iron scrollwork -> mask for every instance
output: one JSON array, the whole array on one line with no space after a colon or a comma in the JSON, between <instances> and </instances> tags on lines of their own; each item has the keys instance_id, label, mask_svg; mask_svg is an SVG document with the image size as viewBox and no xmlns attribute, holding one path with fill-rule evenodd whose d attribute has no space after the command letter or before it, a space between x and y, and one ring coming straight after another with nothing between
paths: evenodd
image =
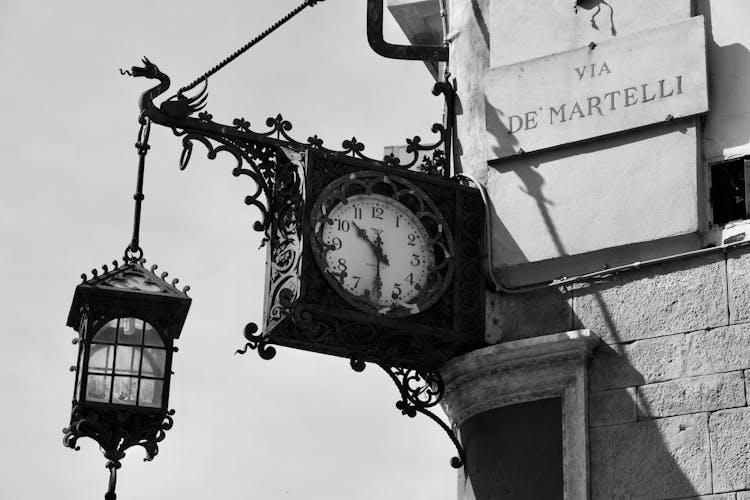
<instances>
[{"instance_id":1,"label":"iron scrollwork","mask_svg":"<svg viewBox=\"0 0 750 500\"><path fill-rule=\"evenodd\" d=\"M74 400L70 426L64 429L63 445L77 451L81 448L77 444L78 439L85 437L93 439L99 444L107 461L106 467L110 472L108 490L105 494L105 500L114 500L118 497L115 492L117 473L126 450L135 446L141 446L147 452L144 461L151 461L158 453L158 443L164 439L168 430L172 428L175 410L170 410L165 414L140 414L127 411L93 411L78 404Z\"/></svg>"},{"instance_id":2,"label":"iron scrollwork","mask_svg":"<svg viewBox=\"0 0 750 500\"><path fill-rule=\"evenodd\" d=\"M170 86L170 78L148 59L143 57L142 66L134 66L124 74L158 80L158 84L144 92L139 99L142 124L147 120L170 128L176 136L181 137L183 148L178 164L183 171L189 164L195 144L204 145L209 159L214 159L224 152L236 161L232 173L236 177L249 177L256 189L244 198L245 203L256 208L261 216L253 225L254 230L265 233L264 243L275 239L270 260L273 264L269 294L278 308L287 309L298 293L293 277L298 268L301 251L301 222L298 217L303 200L304 180L303 169L294 167L289 157L313 149L335 155L343 155L364 160L376 161L364 154L365 145L355 137L342 141L342 150L325 148L323 139L314 134L305 141L298 141L290 135L293 125L280 114L265 121L267 130L260 132L252 131L250 122L244 118L235 118L230 126L214 122L211 114L204 110L208 95L207 84L194 96L187 96L180 92L156 105L153 100L166 93ZM429 174L448 176L452 127L450 118L447 127L436 122L431 131L439 136L434 144L424 145L419 135L406 140L406 153L411 156L405 162L393 155L388 155L381 161L387 166L405 169L416 169ZM248 343L244 349L257 349L264 359L271 359L275 353L254 323L249 323L244 331ZM433 95L444 95L448 110L452 110L454 95L453 86L440 81L434 86ZM266 320L273 322L274 314Z\"/></svg>"},{"instance_id":3,"label":"iron scrollwork","mask_svg":"<svg viewBox=\"0 0 750 500\"><path fill-rule=\"evenodd\" d=\"M140 98L141 124L146 120L170 128L182 141L183 149L179 159L180 170L188 167L196 143L206 148L208 159L214 159L222 152L234 159L233 176L249 177L256 189L244 199L261 213L253 228L264 233L264 244L269 243L268 295L269 301L265 326L267 330L291 315L296 327L282 345L295 346L297 336L302 334L301 347L312 341L331 344L331 353L351 357L351 352L338 351L337 343L346 329L346 337L357 344L362 353L369 352L366 346L392 337L394 342L387 351L399 355L416 341L404 332L381 331L376 328L348 328L349 323L362 324L358 319L345 320L334 328L317 318L315 310L297 306L301 286L300 269L304 246L302 213L305 201L305 166L301 160L305 151L312 150L335 156L345 156L361 160L376 161L364 154L365 146L355 137L343 141L340 150L328 149L316 134L300 142L291 136L292 124L280 114L265 121L267 131L255 132L246 118L235 118L230 126L213 122L213 116L204 110L207 97L207 84L195 96L189 97L180 92L156 105L153 100L166 92L170 85L170 78L145 57L142 66L132 68L128 75L159 80L158 84L144 92ZM448 83L438 82L433 89L434 96L443 95L446 105L446 125L435 123L431 131L439 136L434 144L423 144L419 135L406 140L407 161L392 154L376 162L386 167L413 170L448 178L453 130L454 88ZM435 421L448 434L459 453L450 461L456 469L464 464L464 452L453 431L431 411L443 397L444 385L438 372L425 369L408 369L379 363L398 387L401 397L396 407L404 414L413 417L420 413ZM272 339L253 322L245 327L246 346L239 353L256 350L262 359L272 359L279 339ZM151 457L157 452L156 444L171 425L171 413L147 436L126 436L120 442L144 446ZM427 336L422 341L430 367L463 344ZM109 427L100 430L86 419L86 415L80 415L66 432L66 445L75 446L76 439L84 431L98 433L102 442L107 443ZM366 364L354 359L351 367L360 372ZM119 456L115 448L112 457ZM461 350L469 349L468 343Z\"/></svg>"},{"instance_id":4,"label":"iron scrollwork","mask_svg":"<svg viewBox=\"0 0 750 500\"><path fill-rule=\"evenodd\" d=\"M103 449L105 458L114 462L119 462L125 455L126 450L134 446L142 446L146 452L145 461L151 461L158 453L158 443L164 439L168 430L172 428L175 411L171 410L165 414L137 414L127 411L93 411L74 403L70 426L62 430L64 434L63 441L64 445L78 451L77 441L82 437L88 437L94 439Z\"/></svg>"},{"instance_id":5,"label":"iron scrollwork","mask_svg":"<svg viewBox=\"0 0 750 500\"><path fill-rule=\"evenodd\" d=\"M423 370L378 364L387 373L398 389L401 397L395 406L404 415L413 418L419 413L425 415L441 427L449 437L456 448L458 456L452 457L450 462L452 467L457 469L463 467L465 463L465 452L454 431L436 415L430 410L442 400L444 393L444 383L440 373L436 371ZM357 358L351 358L350 365L355 372L362 372L366 366L365 362Z\"/></svg>"}]
</instances>

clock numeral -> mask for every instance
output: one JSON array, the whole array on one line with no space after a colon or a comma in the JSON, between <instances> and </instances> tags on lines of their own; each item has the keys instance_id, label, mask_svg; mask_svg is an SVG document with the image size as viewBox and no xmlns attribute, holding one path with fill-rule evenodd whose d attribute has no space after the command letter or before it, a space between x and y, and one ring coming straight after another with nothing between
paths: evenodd
<instances>
[{"instance_id":1,"label":"clock numeral","mask_svg":"<svg viewBox=\"0 0 750 500\"><path fill-rule=\"evenodd\" d=\"M353 206L354 214L354 218L360 220L362 219L362 209L361 207Z\"/></svg>"},{"instance_id":2,"label":"clock numeral","mask_svg":"<svg viewBox=\"0 0 750 500\"><path fill-rule=\"evenodd\" d=\"M338 228L339 231L348 232L350 228L350 224L349 221L341 219L336 219Z\"/></svg>"},{"instance_id":3,"label":"clock numeral","mask_svg":"<svg viewBox=\"0 0 750 500\"><path fill-rule=\"evenodd\" d=\"M410 233L407 235L408 239L408 246L416 246L416 242L415 244L417 238L415 234L411 233Z\"/></svg>"},{"instance_id":4,"label":"clock numeral","mask_svg":"<svg viewBox=\"0 0 750 500\"><path fill-rule=\"evenodd\" d=\"M402 293L401 285L399 283L395 283L394 285L394 289L392 293L392 298L394 299L399 299Z\"/></svg>"},{"instance_id":5,"label":"clock numeral","mask_svg":"<svg viewBox=\"0 0 750 500\"><path fill-rule=\"evenodd\" d=\"M397 228L399 227L400 217L400 215L396 215L396 224L395 224Z\"/></svg>"},{"instance_id":6,"label":"clock numeral","mask_svg":"<svg viewBox=\"0 0 750 500\"><path fill-rule=\"evenodd\" d=\"M338 261L337 269L341 272L346 272L347 270L346 260L343 258L339 258Z\"/></svg>"},{"instance_id":7,"label":"clock numeral","mask_svg":"<svg viewBox=\"0 0 750 500\"><path fill-rule=\"evenodd\" d=\"M331 244L333 248L333 250L339 250L342 246L342 242L341 238L337 237L334 237L331 241L330 245Z\"/></svg>"},{"instance_id":8,"label":"clock numeral","mask_svg":"<svg viewBox=\"0 0 750 500\"><path fill-rule=\"evenodd\" d=\"M372 218L375 219L383 220L383 216L384 210L380 207L376 206L372 207Z\"/></svg>"},{"instance_id":9,"label":"clock numeral","mask_svg":"<svg viewBox=\"0 0 750 500\"><path fill-rule=\"evenodd\" d=\"M359 283L361 279L361 277L359 276L352 276L353 279L356 280L354 284L353 288L358 288Z\"/></svg>"},{"instance_id":10,"label":"clock numeral","mask_svg":"<svg viewBox=\"0 0 750 500\"><path fill-rule=\"evenodd\" d=\"M409 273L407 277L405 279L410 285L414 285L414 280L413 273Z\"/></svg>"},{"instance_id":11,"label":"clock numeral","mask_svg":"<svg viewBox=\"0 0 750 500\"><path fill-rule=\"evenodd\" d=\"M419 255L415 254L413 254L410 263L413 266L419 266L421 262L420 257Z\"/></svg>"}]
</instances>

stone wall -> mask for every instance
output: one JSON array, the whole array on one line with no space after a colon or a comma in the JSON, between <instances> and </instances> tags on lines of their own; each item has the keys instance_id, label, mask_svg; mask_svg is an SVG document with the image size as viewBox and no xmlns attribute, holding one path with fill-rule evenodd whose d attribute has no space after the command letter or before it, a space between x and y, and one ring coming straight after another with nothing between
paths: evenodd
<instances>
[{"instance_id":1,"label":"stone wall","mask_svg":"<svg viewBox=\"0 0 750 500\"><path fill-rule=\"evenodd\" d=\"M737 249L664 264L624 273L598 283L581 285L565 290L552 290L530 295L492 297L489 324L493 326L489 341L503 341L586 327L604 341L591 359L589 370L589 404L591 499L646 499L701 498L719 500L750 500L750 408L748 404L750 364L750 250Z\"/></svg>"}]
</instances>

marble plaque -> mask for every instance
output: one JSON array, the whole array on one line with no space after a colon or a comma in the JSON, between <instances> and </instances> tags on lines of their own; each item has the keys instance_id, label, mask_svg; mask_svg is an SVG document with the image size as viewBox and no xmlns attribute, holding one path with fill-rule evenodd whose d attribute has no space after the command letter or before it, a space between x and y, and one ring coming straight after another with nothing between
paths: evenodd
<instances>
[{"instance_id":1,"label":"marble plaque","mask_svg":"<svg viewBox=\"0 0 750 500\"><path fill-rule=\"evenodd\" d=\"M684 21L560 53L488 70L485 77L486 99L487 160L491 161L522 153L542 150L708 111L705 29L703 15Z\"/></svg>"}]
</instances>

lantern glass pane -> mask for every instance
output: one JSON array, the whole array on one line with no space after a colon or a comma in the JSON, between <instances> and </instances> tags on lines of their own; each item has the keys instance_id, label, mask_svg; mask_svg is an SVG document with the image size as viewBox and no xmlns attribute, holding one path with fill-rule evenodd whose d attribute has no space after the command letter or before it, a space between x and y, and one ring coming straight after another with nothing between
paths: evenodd
<instances>
[{"instance_id":1,"label":"lantern glass pane","mask_svg":"<svg viewBox=\"0 0 750 500\"><path fill-rule=\"evenodd\" d=\"M118 344L116 353L115 372L119 375L138 375L140 365L141 351L140 347L134 347L119 345Z\"/></svg>"},{"instance_id":2,"label":"lantern glass pane","mask_svg":"<svg viewBox=\"0 0 750 500\"><path fill-rule=\"evenodd\" d=\"M127 377L115 376L114 381L112 403L116 404L135 405L137 396L138 386L138 379L133 377Z\"/></svg>"},{"instance_id":3,"label":"lantern glass pane","mask_svg":"<svg viewBox=\"0 0 750 500\"><path fill-rule=\"evenodd\" d=\"M144 344L148 346L162 346L164 345L159 335L153 327L149 323L145 323L144 338Z\"/></svg>"},{"instance_id":4,"label":"lantern glass pane","mask_svg":"<svg viewBox=\"0 0 750 500\"><path fill-rule=\"evenodd\" d=\"M112 377L100 375L89 375L87 379L86 397L86 401L109 403L111 383Z\"/></svg>"},{"instance_id":5,"label":"lantern glass pane","mask_svg":"<svg viewBox=\"0 0 750 500\"><path fill-rule=\"evenodd\" d=\"M138 404L140 406L157 408L162 406L163 381L159 380L145 379L141 379L141 385Z\"/></svg>"},{"instance_id":6,"label":"lantern glass pane","mask_svg":"<svg viewBox=\"0 0 750 500\"><path fill-rule=\"evenodd\" d=\"M145 376L163 378L164 374L166 359L166 352L164 349L150 348L144 348L143 355L143 361L141 370L141 374Z\"/></svg>"},{"instance_id":7,"label":"lantern glass pane","mask_svg":"<svg viewBox=\"0 0 750 500\"><path fill-rule=\"evenodd\" d=\"M118 343L122 344L137 345L141 345L143 336L143 321L136 318L120 318L118 333Z\"/></svg>"},{"instance_id":8,"label":"lantern glass pane","mask_svg":"<svg viewBox=\"0 0 750 500\"><path fill-rule=\"evenodd\" d=\"M115 335L117 328L118 319L113 319L100 328L94 336L92 341L102 343L115 343Z\"/></svg>"},{"instance_id":9,"label":"lantern glass pane","mask_svg":"<svg viewBox=\"0 0 750 500\"><path fill-rule=\"evenodd\" d=\"M94 373L106 373L111 374L113 366L114 356L114 346L103 344L91 344L90 349L88 365L89 372Z\"/></svg>"}]
</instances>

